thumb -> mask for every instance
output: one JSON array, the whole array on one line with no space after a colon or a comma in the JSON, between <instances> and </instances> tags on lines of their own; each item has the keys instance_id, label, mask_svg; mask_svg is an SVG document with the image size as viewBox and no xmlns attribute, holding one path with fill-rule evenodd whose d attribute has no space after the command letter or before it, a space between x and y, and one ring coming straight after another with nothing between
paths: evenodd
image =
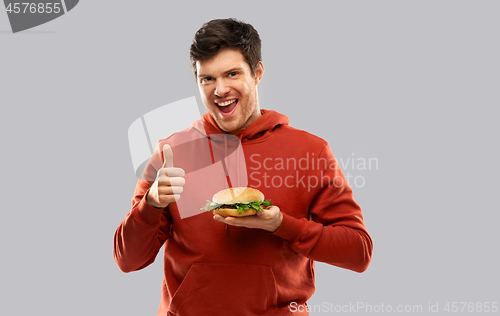
<instances>
[{"instance_id":1,"label":"thumb","mask_svg":"<svg viewBox=\"0 0 500 316\"><path fill-rule=\"evenodd\" d=\"M163 148L164 161L163 168L168 168L173 167L173 153L171 148L167 143Z\"/></svg>"}]
</instances>

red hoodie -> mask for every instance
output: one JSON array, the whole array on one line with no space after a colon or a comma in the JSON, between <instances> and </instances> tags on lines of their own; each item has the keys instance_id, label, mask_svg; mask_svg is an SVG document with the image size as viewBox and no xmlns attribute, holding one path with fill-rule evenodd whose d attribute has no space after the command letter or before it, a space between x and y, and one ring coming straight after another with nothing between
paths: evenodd
<instances>
[{"instance_id":1,"label":"red hoodie","mask_svg":"<svg viewBox=\"0 0 500 316\"><path fill-rule=\"evenodd\" d=\"M228 153L231 141L211 142L209 157L200 157L199 153L209 137L215 139L215 134L224 134L208 113L189 128L160 141L135 190L131 210L116 230L114 238L114 260L123 272L140 270L152 263L161 247L165 244L162 296L158 315L270 315L309 315L296 312L298 305L305 304L314 292L314 260L359 272L366 270L370 262L372 253L372 241L365 227L360 207L353 199L352 192L326 141L307 132L290 127L287 117L274 111L260 110L263 115L238 135L244 155L238 158L238 150ZM259 189L283 214L282 225L273 233L258 229L230 226L212 219L212 212L199 210L214 193L227 186L229 177L233 186L246 186ZM174 166L186 169L186 185L179 201L171 204L164 210L152 207L146 201L147 192L162 164L162 148L165 143L173 148ZM213 147L220 147L226 151L221 169ZM221 171L216 173L205 173L211 168ZM182 210L193 210L190 214L180 212L182 200Z\"/></svg>"}]
</instances>

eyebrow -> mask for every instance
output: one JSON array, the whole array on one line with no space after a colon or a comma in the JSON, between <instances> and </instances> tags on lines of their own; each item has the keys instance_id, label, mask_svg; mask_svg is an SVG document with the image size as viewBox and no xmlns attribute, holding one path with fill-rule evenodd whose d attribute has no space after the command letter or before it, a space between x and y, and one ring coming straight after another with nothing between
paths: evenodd
<instances>
[{"instance_id":1,"label":"eyebrow","mask_svg":"<svg viewBox=\"0 0 500 316\"><path fill-rule=\"evenodd\" d=\"M224 74L226 74L236 71L242 72L244 69L241 67L235 67L233 68L232 68L224 72ZM211 77L210 75L202 74L198 74L197 77L199 78L206 77L208 77L206 76Z\"/></svg>"},{"instance_id":2,"label":"eyebrow","mask_svg":"<svg viewBox=\"0 0 500 316\"><path fill-rule=\"evenodd\" d=\"M239 71L239 72L243 71L243 68L241 67L236 67L232 68L224 73L227 73L225 74L230 73L235 71Z\"/></svg>"}]
</instances>

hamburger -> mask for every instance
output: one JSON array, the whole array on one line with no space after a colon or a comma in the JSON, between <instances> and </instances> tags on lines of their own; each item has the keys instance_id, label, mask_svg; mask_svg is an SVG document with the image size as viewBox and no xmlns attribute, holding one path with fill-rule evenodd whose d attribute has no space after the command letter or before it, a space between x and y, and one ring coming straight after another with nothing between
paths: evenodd
<instances>
[{"instance_id":1,"label":"hamburger","mask_svg":"<svg viewBox=\"0 0 500 316\"><path fill-rule=\"evenodd\" d=\"M264 194L257 189L245 187L237 187L235 188L231 188L219 191L213 196L212 201L207 201L207 205L200 209L208 210L212 210L214 215L218 214L225 217L229 216L236 217L241 217L254 215L258 212L263 212L263 207L273 206L269 199L265 201Z\"/></svg>"}]
</instances>

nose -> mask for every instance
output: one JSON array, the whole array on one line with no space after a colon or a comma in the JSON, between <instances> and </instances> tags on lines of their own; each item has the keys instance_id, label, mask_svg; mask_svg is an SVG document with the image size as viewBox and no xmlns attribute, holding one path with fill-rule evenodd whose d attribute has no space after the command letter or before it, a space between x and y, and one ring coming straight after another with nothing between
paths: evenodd
<instances>
[{"instance_id":1,"label":"nose","mask_svg":"<svg viewBox=\"0 0 500 316\"><path fill-rule=\"evenodd\" d=\"M220 97L222 97L228 94L230 90L230 88L223 79L219 79L216 85L215 94L216 95Z\"/></svg>"}]
</instances>

